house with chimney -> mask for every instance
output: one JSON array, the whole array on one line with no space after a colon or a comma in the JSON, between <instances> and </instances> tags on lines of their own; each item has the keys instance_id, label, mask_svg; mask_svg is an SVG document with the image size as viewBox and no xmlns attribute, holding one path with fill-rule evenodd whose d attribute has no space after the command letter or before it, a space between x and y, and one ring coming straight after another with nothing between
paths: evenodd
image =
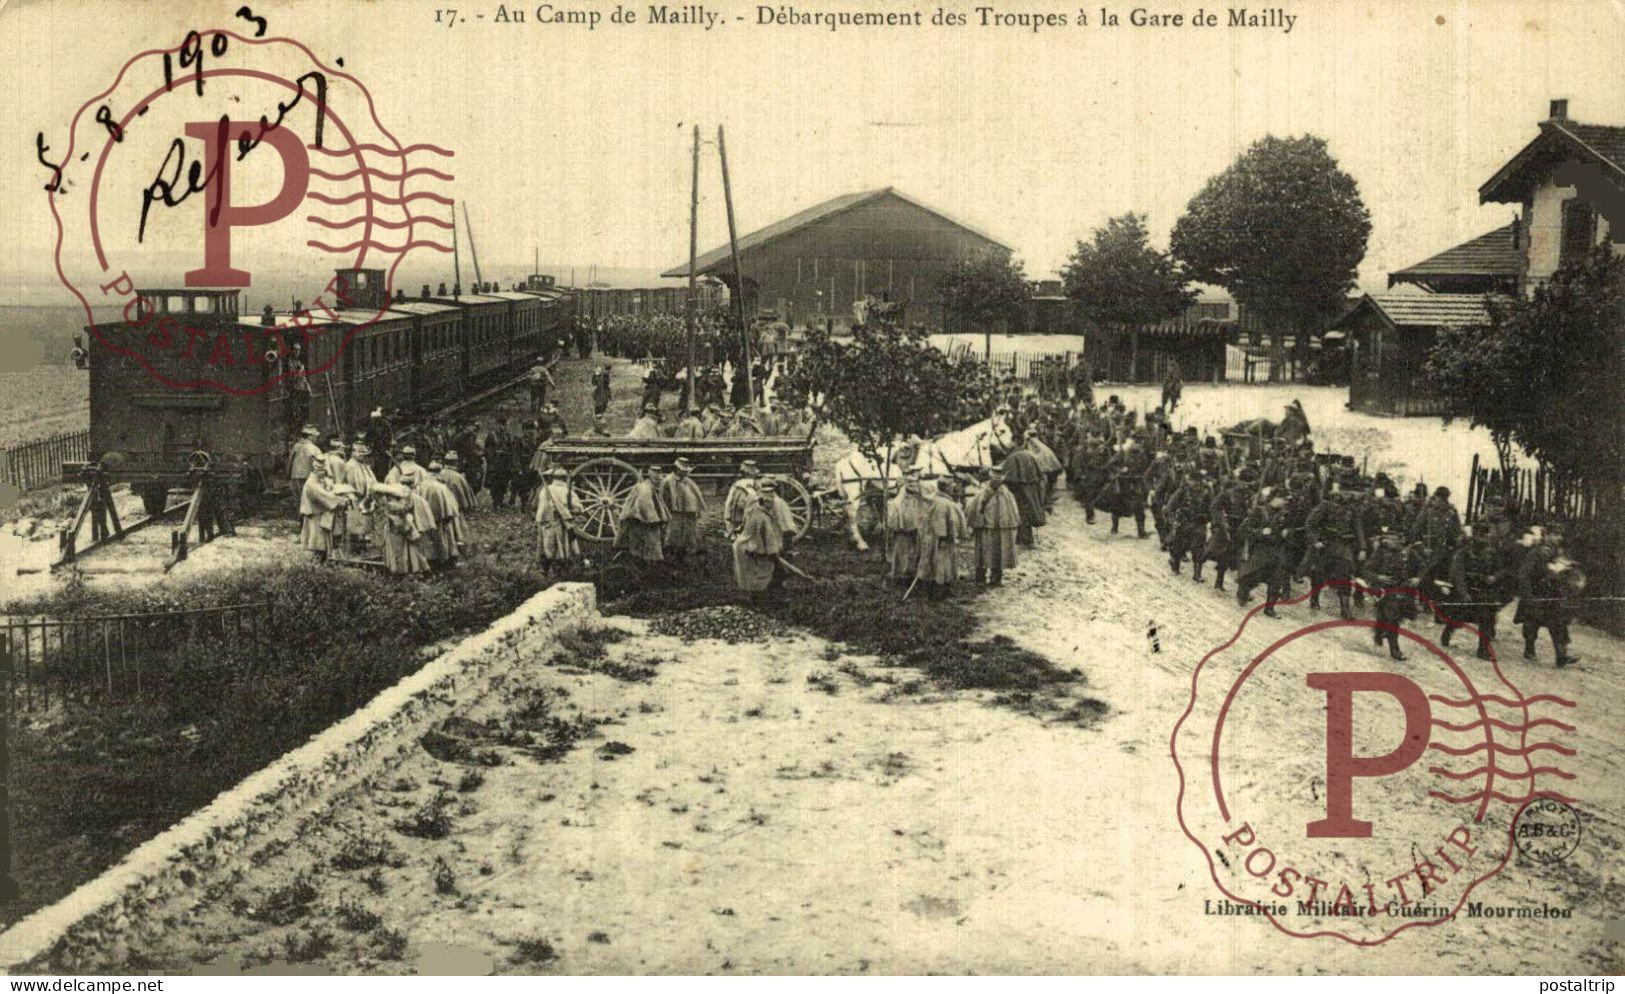
<instances>
[{"instance_id":1,"label":"house with chimney","mask_svg":"<svg viewBox=\"0 0 1625 994\"><path fill-rule=\"evenodd\" d=\"M1432 390L1422 368L1427 354L1443 327L1483 325L1487 320L1486 297L1530 294L1563 266L1577 262L1602 243L1625 255L1625 126L1580 123L1568 117L1568 100L1553 100L1537 135L1479 187L1479 202L1512 205L1518 212L1510 222L1389 275L1389 292L1367 295L1333 326L1349 335L1350 408L1377 414L1434 415L1445 412L1448 404Z\"/></svg>"}]
</instances>

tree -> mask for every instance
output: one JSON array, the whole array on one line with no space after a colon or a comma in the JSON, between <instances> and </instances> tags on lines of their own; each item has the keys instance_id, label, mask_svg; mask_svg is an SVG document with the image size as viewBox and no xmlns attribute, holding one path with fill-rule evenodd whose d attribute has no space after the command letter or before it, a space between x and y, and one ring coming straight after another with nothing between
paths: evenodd
<instances>
[{"instance_id":1,"label":"tree","mask_svg":"<svg viewBox=\"0 0 1625 994\"><path fill-rule=\"evenodd\" d=\"M1016 316L1032 295L1021 262L997 253L987 253L982 255L959 260L938 278L937 284L946 312L987 331L998 321Z\"/></svg>"},{"instance_id":2,"label":"tree","mask_svg":"<svg viewBox=\"0 0 1625 994\"><path fill-rule=\"evenodd\" d=\"M795 364L775 390L794 406L810 406L818 419L839 427L863 454L880 465L889 464L892 446L911 433L930 438L966 426L988 415L994 392L985 364L968 357L954 358L931 345L923 331L884 323L874 323L855 329L851 341L836 340L825 329L812 328Z\"/></svg>"},{"instance_id":3,"label":"tree","mask_svg":"<svg viewBox=\"0 0 1625 994\"><path fill-rule=\"evenodd\" d=\"M1171 253L1186 266L1191 279L1224 287L1242 305L1267 322L1279 356L1280 331L1295 332L1302 360L1307 358L1308 336L1341 312L1366 249L1371 224L1354 179L1340 169L1323 139L1307 134L1300 138L1265 137L1252 145L1234 164L1208 181L1176 223L1171 236Z\"/></svg>"},{"instance_id":4,"label":"tree","mask_svg":"<svg viewBox=\"0 0 1625 994\"><path fill-rule=\"evenodd\" d=\"M1144 214L1129 213L1109 219L1104 227L1095 229L1091 242L1079 241L1062 274L1067 295L1076 302L1080 312L1094 323L1151 324L1179 314L1195 299L1195 293L1186 289L1186 280L1180 266L1167 254L1150 248Z\"/></svg>"},{"instance_id":5,"label":"tree","mask_svg":"<svg viewBox=\"0 0 1625 994\"><path fill-rule=\"evenodd\" d=\"M1604 245L1583 261L1560 270L1530 298L1488 299L1489 326L1444 328L1427 356L1425 369L1435 388L1451 401L1452 413L1488 430L1496 443L1506 470L1513 444L1522 448L1563 482L1590 481L1611 501L1625 482L1625 407L1620 398L1620 384L1625 381L1625 261Z\"/></svg>"}]
</instances>

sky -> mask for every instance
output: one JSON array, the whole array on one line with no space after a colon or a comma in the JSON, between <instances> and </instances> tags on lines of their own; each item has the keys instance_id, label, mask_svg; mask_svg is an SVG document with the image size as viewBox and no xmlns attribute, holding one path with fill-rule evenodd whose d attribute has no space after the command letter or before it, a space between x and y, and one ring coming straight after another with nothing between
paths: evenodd
<instances>
[{"instance_id":1,"label":"sky","mask_svg":"<svg viewBox=\"0 0 1625 994\"><path fill-rule=\"evenodd\" d=\"M1131 5L1110 5L1122 24L1100 27L1098 0L1088 0L1089 27L910 29L757 26L755 3L706 3L724 19L717 27L539 24L493 23L499 5L463 0L465 22L447 27L426 0L254 0L272 36L293 36L364 83L380 118L402 142L431 142L456 151L445 190L468 208L486 278L519 279L538 255L545 270L585 280L589 265L633 280L687 260L690 129L698 122L709 140L725 125L737 217L742 233L838 194L890 185L1009 244L1036 278L1058 271L1076 241L1117 213L1145 212L1158 245L1203 182L1264 135L1318 134L1358 184L1374 223L1360 281L1378 289L1390 272L1509 221L1511 205L1479 206L1476 188L1535 135L1552 97L1567 97L1575 120L1625 124L1625 4L1614 2L1285 2L1293 28L1132 28ZM0 302L70 302L51 271L55 234L33 138L63 148L74 109L105 88L137 50L177 43L190 26L253 30L231 14L243 2L163 4L14 0L0 8L1 168L12 194L0 201ZM168 209L144 261L177 271L199 264L200 202ZM715 146L702 148L699 250L726 240L726 222ZM133 146L113 202L129 228L141 186L162 160L162 146ZM451 279L450 257L415 251L402 269L407 285ZM801 3L798 10L937 10L936 3ZM258 246L296 270L327 264L307 253ZM1078 16L1079 6L1023 0L1017 8ZM561 6L609 15L613 1L559 0ZM1202 3L1176 2L1148 9L1190 16ZM975 4L945 5L974 19Z\"/></svg>"}]
</instances>

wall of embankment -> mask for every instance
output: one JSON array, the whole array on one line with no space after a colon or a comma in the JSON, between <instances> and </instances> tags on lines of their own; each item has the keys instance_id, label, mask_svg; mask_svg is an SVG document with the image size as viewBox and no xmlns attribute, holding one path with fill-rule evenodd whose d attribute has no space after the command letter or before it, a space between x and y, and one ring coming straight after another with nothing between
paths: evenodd
<instances>
[{"instance_id":1,"label":"wall of embankment","mask_svg":"<svg viewBox=\"0 0 1625 994\"><path fill-rule=\"evenodd\" d=\"M97 947L118 946L132 920L204 895L239 860L277 839L291 839L326 810L333 799L390 764L436 722L484 697L495 678L547 657L561 634L596 619L595 590L590 584L558 584L539 593L482 632L468 638L374 698L369 704L215 798L212 802L132 851L122 861L53 905L41 909L0 934L0 971L12 974L40 970L58 943Z\"/></svg>"}]
</instances>

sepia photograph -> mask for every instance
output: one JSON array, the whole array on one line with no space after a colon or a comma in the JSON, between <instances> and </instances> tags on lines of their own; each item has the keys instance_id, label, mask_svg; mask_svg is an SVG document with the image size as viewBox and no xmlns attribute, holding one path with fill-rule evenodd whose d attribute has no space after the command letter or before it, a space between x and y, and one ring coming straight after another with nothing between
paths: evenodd
<instances>
[{"instance_id":1,"label":"sepia photograph","mask_svg":"<svg viewBox=\"0 0 1625 994\"><path fill-rule=\"evenodd\" d=\"M1375 977L1608 994L1625 968L1625 9L1617 0L1290 0L1277 6L880 0L499 3L482 0L0 0L0 436L0 969L13 990L158 992L296 976L393 985L418 977L923 977L1099 977L1113 989L1173 990L1180 978Z\"/></svg>"}]
</instances>

